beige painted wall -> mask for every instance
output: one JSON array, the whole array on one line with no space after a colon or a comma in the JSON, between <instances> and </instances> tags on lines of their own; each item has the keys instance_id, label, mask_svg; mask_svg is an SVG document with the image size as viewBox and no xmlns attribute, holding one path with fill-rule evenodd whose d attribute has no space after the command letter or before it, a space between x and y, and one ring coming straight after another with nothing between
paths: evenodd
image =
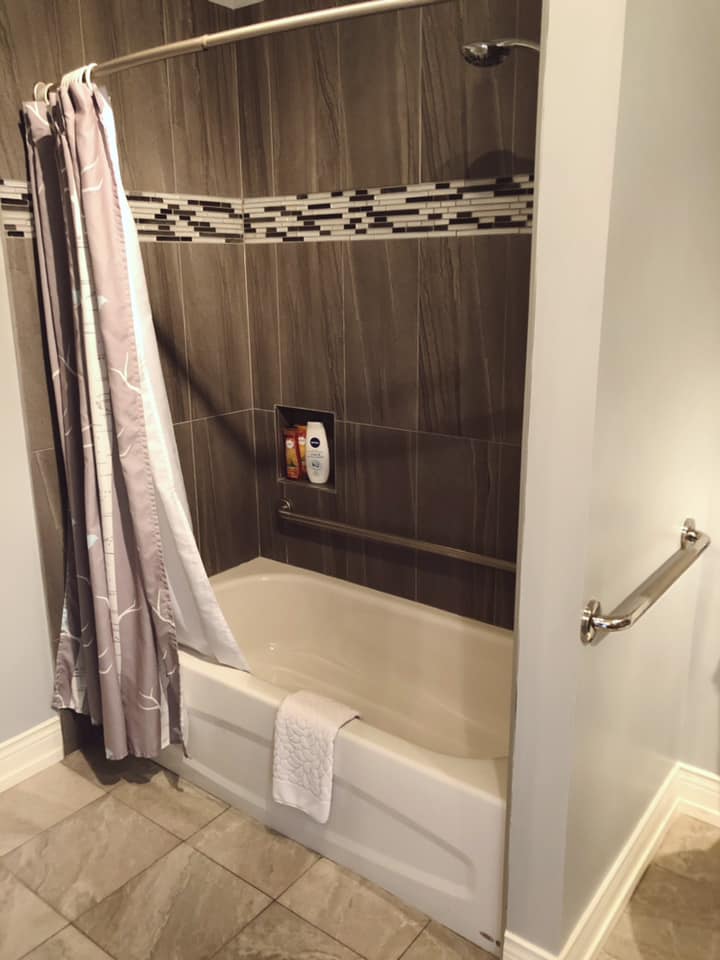
<instances>
[{"instance_id":1,"label":"beige painted wall","mask_svg":"<svg viewBox=\"0 0 720 960\"><path fill-rule=\"evenodd\" d=\"M720 30L720 9L707 0L687 4L676 0L619 0L604 5L546 0L546 55L541 113L538 208L519 605L518 706L512 792L508 911L508 930L556 955L675 761L718 762L717 588L711 579L716 556L707 555L629 632L584 649L578 639L579 613L588 598L597 596L609 610L677 548L682 520L691 514L720 541L712 527L711 498L717 487L717 415L720 408L720 200L715 185L720 129L714 77L714 40ZM580 169L587 189L576 190ZM667 52L691 51L678 59Z\"/></svg>"},{"instance_id":2,"label":"beige painted wall","mask_svg":"<svg viewBox=\"0 0 720 960\"><path fill-rule=\"evenodd\" d=\"M51 656L28 460L22 412L8 291L4 243L0 242L0 405L0 419L3 447L0 474L0 530L2 534L2 557L0 563L0 608L3 612L0 636L0 744L51 717Z\"/></svg>"}]
</instances>

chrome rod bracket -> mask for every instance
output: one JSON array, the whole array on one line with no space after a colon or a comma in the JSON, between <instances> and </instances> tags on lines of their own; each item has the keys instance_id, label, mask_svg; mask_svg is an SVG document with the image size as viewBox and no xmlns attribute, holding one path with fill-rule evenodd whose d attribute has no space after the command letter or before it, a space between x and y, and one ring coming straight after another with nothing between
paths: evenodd
<instances>
[{"instance_id":1,"label":"chrome rod bracket","mask_svg":"<svg viewBox=\"0 0 720 960\"><path fill-rule=\"evenodd\" d=\"M595 638L597 630L594 622L596 617L601 614L601 605L599 601L593 599L588 602L583 611L581 621L581 642L586 645L591 644Z\"/></svg>"},{"instance_id":2,"label":"chrome rod bracket","mask_svg":"<svg viewBox=\"0 0 720 960\"><path fill-rule=\"evenodd\" d=\"M697 542L699 536L694 518L686 518L686 519L681 530L681 548L685 549L689 546Z\"/></svg>"},{"instance_id":3,"label":"chrome rod bracket","mask_svg":"<svg viewBox=\"0 0 720 960\"><path fill-rule=\"evenodd\" d=\"M603 614L600 602L594 599L587 603L582 613L580 628L580 640L585 645L591 645L597 638L599 633L621 631L633 626L695 561L711 543L710 536L697 530L694 519L688 517L681 527L680 548L627 597L607 616Z\"/></svg>"}]
</instances>

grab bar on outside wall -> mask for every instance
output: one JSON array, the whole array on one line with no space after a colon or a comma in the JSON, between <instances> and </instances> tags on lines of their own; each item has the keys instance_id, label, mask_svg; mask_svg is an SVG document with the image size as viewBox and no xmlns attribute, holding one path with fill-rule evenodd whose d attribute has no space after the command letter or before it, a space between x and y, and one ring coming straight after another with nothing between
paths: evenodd
<instances>
[{"instance_id":1,"label":"grab bar on outside wall","mask_svg":"<svg viewBox=\"0 0 720 960\"><path fill-rule=\"evenodd\" d=\"M682 528L679 549L644 581L639 587L628 596L607 616L603 615L600 602L596 600L589 601L582 614L580 634L581 641L585 644L592 643L598 631L620 631L633 626L695 561L711 543L710 536L697 530L693 519L687 518Z\"/></svg>"},{"instance_id":2,"label":"grab bar on outside wall","mask_svg":"<svg viewBox=\"0 0 720 960\"><path fill-rule=\"evenodd\" d=\"M295 513L291 501L283 498L280 502L277 513L280 518L296 525L314 528L380 543L417 550L423 552L463 561L473 564L515 573L516 565L512 562L462 549L421 540L367 529L350 525L342 522L323 519Z\"/></svg>"}]
</instances>

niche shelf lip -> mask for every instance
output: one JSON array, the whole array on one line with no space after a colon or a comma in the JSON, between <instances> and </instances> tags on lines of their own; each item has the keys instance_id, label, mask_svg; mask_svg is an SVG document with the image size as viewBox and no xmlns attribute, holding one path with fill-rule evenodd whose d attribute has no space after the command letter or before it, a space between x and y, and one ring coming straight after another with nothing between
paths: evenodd
<instances>
[{"instance_id":1,"label":"niche shelf lip","mask_svg":"<svg viewBox=\"0 0 720 960\"><path fill-rule=\"evenodd\" d=\"M338 494L337 485L328 483L324 484L314 484L307 480L300 479L296 480L290 479L285 476L279 475L276 478L277 482L287 485L288 489L288 495L295 488L303 488L330 494Z\"/></svg>"}]
</instances>

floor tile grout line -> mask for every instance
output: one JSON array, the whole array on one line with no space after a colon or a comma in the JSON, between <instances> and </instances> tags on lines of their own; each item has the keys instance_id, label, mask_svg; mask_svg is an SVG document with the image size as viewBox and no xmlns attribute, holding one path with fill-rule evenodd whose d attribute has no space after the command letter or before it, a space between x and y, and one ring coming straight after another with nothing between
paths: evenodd
<instances>
[{"instance_id":1,"label":"floor tile grout line","mask_svg":"<svg viewBox=\"0 0 720 960\"><path fill-rule=\"evenodd\" d=\"M107 791L102 791L100 796L88 801L69 813L26 839L9 850L5 851L0 857L0 865L4 865L5 859L28 843L33 841L66 821L91 805L100 801L107 795ZM61 765L67 769L76 776L80 777L84 782L96 786L92 781L66 766L61 760L52 766ZM8 793L20 785L33 777L29 777L9 789ZM6 866L10 873L13 872ZM52 769L51 766L45 769ZM102 790L102 788L98 787L97 789Z\"/></svg>"},{"instance_id":2,"label":"floor tile grout line","mask_svg":"<svg viewBox=\"0 0 720 960\"><path fill-rule=\"evenodd\" d=\"M130 884L136 881L154 867L162 860L185 844L174 835L168 834L174 839L179 841L174 846L164 852L141 870L129 878L122 884L82 912L74 919L69 922L76 927L77 925L80 932L87 936L84 930L78 926L80 921L91 912L124 889ZM104 946L102 949L107 951Z\"/></svg>"},{"instance_id":3,"label":"floor tile grout line","mask_svg":"<svg viewBox=\"0 0 720 960\"><path fill-rule=\"evenodd\" d=\"M413 946L427 930L433 920L429 916L426 922L418 933L398 957L397 960L402 960L409 952Z\"/></svg>"},{"instance_id":4,"label":"floor tile grout line","mask_svg":"<svg viewBox=\"0 0 720 960\"><path fill-rule=\"evenodd\" d=\"M69 918L39 892L34 890L5 863L6 858L27 844L33 842L44 834L49 832L67 820L94 804L99 804L111 795L116 785L108 790L104 790L101 796L80 807L72 813L41 831L0 857L0 863L13 877L17 881L50 908L63 919L67 921L66 925L75 925L80 918L143 873L181 845L183 841L170 831L165 829L118 798L112 797L116 802L120 802L126 808L141 816L155 827L161 830L177 841L174 846L160 855L147 866L105 897L82 912L75 918ZM72 773L95 786L90 779L69 768ZM58 765L66 766L63 761L59 761Z\"/></svg>"},{"instance_id":5,"label":"floor tile grout line","mask_svg":"<svg viewBox=\"0 0 720 960\"><path fill-rule=\"evenodd\" d=\"M69 925L79 933L83 937L84 937L100 950L113 960L121 960L115 954L110 952L108 948L103 946L89 934L78 927L75 922L71 922ZM105 901L100 901L101 903Z\"/></svg>"},{"instance_id":6,"label":"floor tile grout line","mask_svg":"<svg viewBox=\"0 0 720 960\"><path fill-rule=\"evenodd\" d=\"M321 927L316 923L299 913L294 909L286 904L279 901L276 901L282 908L286 910L298 919L312 927L342 947L350 951L362 960L369 960L369 958L337 937Z\"/></svg>"},{"instance_id":7,"label":"floor tile grout line","mask_svg":"<svg viewBox=\"0 0 720 960\"><path fill-rule=\"evenodd\" d=\"M86 915L139 878L180 847L185 846L192 852L204 857L212 863L243 882L269 900L268 904L258 913L239 928L229 939L224 942L216 953L211 956L216 957L224 948L275 903L335 942L359 957L367 958L354 948L285 904L279 900L323 859L338 866L335 862L300 844L299 845L317 858L280 893L274 898L256 885L218 861L203 851L191 845L190 840L229 810L236 809L229 805L186 839L181 838L124 801L118 796L113 799L143 818L157 828L162 830L177 842L169 849L156 858L144 868L107 895L93 904L73 919L69 918L37 892L33 890L19 877L6 867L8 871L19 884L44 903L66 922L63 926L44 941L34 946L24 957L62 931L71 926L105 952L109 953L107 949L86 933L78 924ZM119 781L108 789L103 791L103 795L77 809L70 817L95 803L99 803L113 794L115 790L127 781ZM427 928L431 922L431 918L427 918L422 928L396 960L402 958ZM70 772L100 789L93 781L69 767ZM32 837L24 843L32 841L63 821L61 820ZM207 791L202 791L217 802L226 803ZM159 771L166 770L158 764ZM68 766L61 761L57 765ZM5 857L1 857L1 865Z\"/></svg>"},{"instance_id":8,"label":"floor tile grout line","mask_svg":"<svg viewBox=\"0 0 720 960\"><path fill-rule=\"evenodd\" d=\"M55 937L73 925L69 920L65 925L51 934L43 940L36 944L27 951L19 956L16 960L24 960L34 952L42 947Z\"/></svg>"},{"instance_id":9,"label":"floor tile grout line","mask_svg":"<svg viewBox=\"0 0 720 960\"><path fill-rule=\"evenodd\" d=\"M207 960L214 960L236 939L241 936L244 931L274 905L275 901L271 899L258 913L243 924L226 940L222 944L217 951L210 956Z\"/></svg>"},{"instance_id":10,"label":"floor tile grout line","mask_svg":"<svg viewBox=\"0 0 720 960\"><path fill-rule=\"evenodd\" d=\"M206 851L192 845L189 841L181 841L192 850L203 856L214 864L260 893L274 903L276 898L269 894L255 883L249 880L217 859L212 855Z\"/></svg>"},{"instance_id":11,"label":"floor tile grout line","mask_svg":"<svg viewBox=\"0 0 720 960\"><path fill-rule=\"evenodd\" d=\"M115 800L142 817L149 822L163 830L175 838L181 843L186 843L227 811L230 807L226 805L225 808L209 820L206 824L199 828L187 837L180 836L172 830L155 820L147 814L134 806L120 796L114 796L115 792L122 784L120 782L112 787L107 793L107 795L112 795ZM216 800L218 799L212 796L212 799Z\"/></svg>"},{"instance_id":12,"label":"floor tile grout line","mask_svg":"<svg viewBox=\"0 0 720 960\"><path fill-rule=\"evenodd\" d=\"M284 896L289 890L303 879L322 858L322 855L317 852L307 847L303 844L299 844L316 858L274 898L275 901L279 901L280 897Z\"/></svg>"},{"instance_id":13,"label":"floor tile grout line","mask_svg":"<svg viewBox=\"0 0 720 960\"><path fill-rule=\"evenodd\" d=\"M190 845L190 841L197 837L203 831L214 823L221 817L230 810L234 809L229 804L225 804L225 808L213 817L187 837L182 840ZM211 794L207 793L208 796L220 803L225 803L225 802Z\"/></svg>"}]
</instances>

